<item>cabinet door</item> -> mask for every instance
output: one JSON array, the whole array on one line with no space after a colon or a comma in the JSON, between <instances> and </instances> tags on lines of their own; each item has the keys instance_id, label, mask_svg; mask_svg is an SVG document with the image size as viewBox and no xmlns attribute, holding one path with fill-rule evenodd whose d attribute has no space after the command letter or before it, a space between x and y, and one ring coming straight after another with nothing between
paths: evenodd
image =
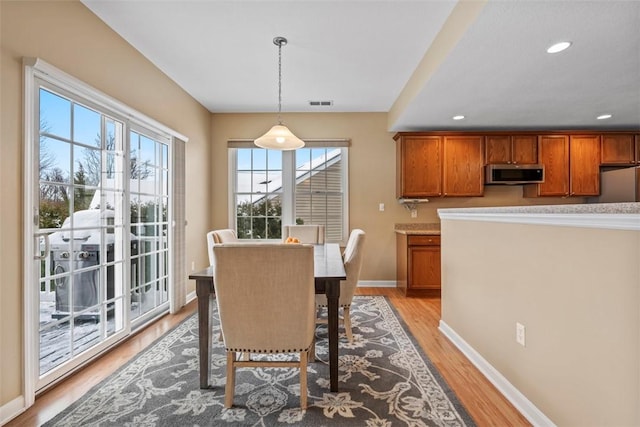
<instances>
[{"instance_id":1,"label":"cabinet door","mask_svg":"<svg viewBox=\"0 0 640 427\"><path fill-rule=\"evenodd\" d=\"M508 164L512 162L511 143L511 137L499 135L485 136L485 150L486 164Z\"/></svg>"},{"instance_id":2,"label":"cabinet door","mask_svg":"<svg viewBox=\"0 0 640 427\"><path fill-rule=\"evenodd\" d=\"M623 165L632 164L636 161L634 135L630 134L603 134L601 144L601 163L605 165Z\"/></svg>"},{"instance_id":3,"label":"cabinet door","mask_svg":"<svg viewBox=\"0 0 640 427\"><path fill-rule=\"evenodd\" d=\"M484 187L483 182L483 136L446 136L443 143L444 147L443 182L443 192L445 196L482 196Z\"/></svg>"},{"instance_id":4,"label":"cabinet door","mask_svg":"<svg viewBox=\"0 0 640 427\"><path fill-rule=\"evenodd\" d=\"M600 175L599 171L600 161L600 135L571 135L569 147L570 151L570 196L596 196L600 194Z\"/></svg>"},{"instance_id":5,"label":"cabinet door","mask_svg":"<svg viewBox=\"0 0 640 427\"><path fill-rule=\"evenodd\" d=\"M636 135L635 136L635 147L636 151L635 160L637 164L640 163L640 134Z\"/></svg>"},{"instance_id":6,"label":"cabinet door","mask_svg":"<svg viewBox=\"0 0 640 427\"><path fill-rule=\"evenodd\" d=\"M419 137L403 137L398 141L397 166L399 176L397 192L397 197L417 197L438 196L442 193L441 179L442 163L441 154L441 136L421 136Z\"/></svg>"},{"instance_id":7,"label":"cabinet door","mask_svg":"<svg viewBox=\"0 0 640 427\"><path fill-rule=\"evenodd\" d=\"M539 161L545 166L545 182L538 185L538 196L569 196L569 138L565 135L539 135L538 146Z\"/></svg>"},{"instance_id":8,"label":"cabinet door","mask_svg":"<svg viewBox=\"0 0 640 427\"><path fill-rule=\"evenodd\" d=\"M409 265L408 270L409 270L408 285L409 289L440 289L441 283L441 263L440 246L410 246L408 250Z\"/></svg>"},{"instance_id":9,"label":"cabinet door","mask_svg":"<svg viewBox=\"0 0 640 427\"><path fill-rule=\"evenodd\" d=\"M538 163L538 143L536 135L513 135L511 139L512 157L511 161L515 164L534 164Z\"/></svg>"}]
</instances>

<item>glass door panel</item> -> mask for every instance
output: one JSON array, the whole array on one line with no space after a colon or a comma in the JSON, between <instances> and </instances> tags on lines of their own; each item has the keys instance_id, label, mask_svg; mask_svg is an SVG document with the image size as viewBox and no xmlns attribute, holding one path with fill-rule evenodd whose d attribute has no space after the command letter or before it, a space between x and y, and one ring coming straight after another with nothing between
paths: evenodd
<instances>
[{"instance_id":1,"label":"glass door panel","mask_svg":"<svg viewBox=\"0 0 640 427\"><path fill-rule=\"evenodd\" d=\"M168 206L169 176L168 141L148 135L141 131L131 131L129 135L130 143L131 172L130 207L131 231L138 244L138 253L132 255L132 273L131 300L131 318L134 325L166 309L168 305L168 291L166 286L169 270L167 255L169 250L168 237Z\"/></svg>"},{"instance_id":2,"label":"glass door panel","mask_svg":"<svg viewBox=\"0 0 640 427\"><path fill-rule=\"evenodd\" d=\"M36 142L39 154L37 207L38 211L38 223L34 231L34 237L40 246L39 257L35 262L39 271L39 389L79 364L78 358L98 347L107 344L125 330L126 298L129 294L125 291L129 237L124 232L124 177L125 172L124 151L124 128L123 124L48 88L40 87L39 92L39 137Z\"/></svg>"}]
</instances>

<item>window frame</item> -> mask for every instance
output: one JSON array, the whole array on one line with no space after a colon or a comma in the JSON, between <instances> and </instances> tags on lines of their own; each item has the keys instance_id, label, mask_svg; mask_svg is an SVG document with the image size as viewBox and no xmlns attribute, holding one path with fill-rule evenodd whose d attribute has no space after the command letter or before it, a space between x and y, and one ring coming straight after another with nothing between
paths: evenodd
<instances>
[{"instance_id":1,"label":"window frame","mask_svg":"<svg viewBox=\"0 0 640 427\"><path fill-rule=\"evenodd\" d=\"M342 233L340 241L331 241L345 246L349 233L349 161L348 157L350 144L350 139L319 139L317 140L305 140L305 148L341 148L341 161L343 166L341 170L341 182L343 199L342 208ZM282 226L295 223L295 214L296 204L295 196L296 182L296 161L295 150L282 151ZM228 227L237 231L236 214L237 207L236 203L237 175L237 157L238 149L263 149L256 146L252 140L228 140ZM278 239L247 239L247 241L281 241Z\"/></svg>"}]
</instances>

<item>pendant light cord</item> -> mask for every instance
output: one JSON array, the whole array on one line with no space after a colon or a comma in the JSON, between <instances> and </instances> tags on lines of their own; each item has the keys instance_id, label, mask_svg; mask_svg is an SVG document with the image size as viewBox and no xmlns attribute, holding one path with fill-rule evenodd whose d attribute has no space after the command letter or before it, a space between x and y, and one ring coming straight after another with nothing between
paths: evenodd
<instances>
[{"instance_id":1,"label":"pendant light cord","mask_svg":"<svg viewBox=\"0 0 640 427\"><path fill-rule=\"evenodd\" d=\"M282 98L281 92L282 70L282 66L281 55L282 45L286 43L286 39L282 38L275 38L274 41L278 46L278 105L278 122L281 126L282 124L281 110Z\"/></svg>"},{"instance_id":2,"label":"pendant light cord","mask_svg":"<svg viewBox=\"0 0 640 427\"><path fill-rule=\"evenodd\" d=\"M282 50L282 46L287 44L288 40L284 37L278 36L273 39L273 43L278 46L278 121L279 125L282 125L281 109L282 99L282 92L281 88L282 84L282 56L281 52Z\"/></svg>"}]
</instances>

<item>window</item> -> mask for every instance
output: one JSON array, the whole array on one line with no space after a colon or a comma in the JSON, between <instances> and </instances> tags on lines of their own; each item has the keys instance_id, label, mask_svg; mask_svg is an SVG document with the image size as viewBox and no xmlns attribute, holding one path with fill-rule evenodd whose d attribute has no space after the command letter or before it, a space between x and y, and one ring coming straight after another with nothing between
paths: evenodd
<instances>
[{"instance_id":1,"label":"window","mask_svg":"<svg viewBox=\"0 0 640 427\"><path fill-rule=\"evenodd\" d=\"M230 172L231 176L230 207L231 228L235 228L240 239L281 239L283 224L325 224L327 242L345 243L348 232L348 214L347 169L348 141L319 141L307 142L305 148L292 151L267 150L255 147L252 142L242 141L230 141Z\"/></svg>"}]
</instances>

